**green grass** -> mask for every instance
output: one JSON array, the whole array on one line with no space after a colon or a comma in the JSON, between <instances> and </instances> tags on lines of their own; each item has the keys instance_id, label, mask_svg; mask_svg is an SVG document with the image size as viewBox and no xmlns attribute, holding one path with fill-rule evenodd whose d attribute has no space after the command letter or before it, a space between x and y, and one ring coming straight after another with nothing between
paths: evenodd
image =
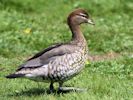
<instances>
[{"instance_id":1,"label":"green grass","mask_svg":"<svg viewBox=\"0 0 133 100\"><path fill-rule=\"evenodd\" d=\"M16 99L23 100L43 100L47 99L54 100L102 100L133 100L133 18L132 20L133 12L133 1L131 0L81 0L60 0L56 1L52 0L0 0L0 100L12 100ZM74 92L63 94L47 94L46 90L48 89L49 84L45 83L37 83L29 80L23 79L19 79L9 80L4 78L4 76L15 71L16 67L23 62L23 61L44 48L45 48L54 43L60 42L64 41L65 42L70 40L71 34L68 27L66 23L66 18L69 13L76 8L83 8L87 10L91 15L96 25L94 26L82 25L82 30L88 42L88 45L90 50L90 54L102 54L107 53L113 51L122 54L123 56L114 60L94 62L86 66L82 73L73 79L67 82L63 85L78 87L87 88L89 91L80 93ZM25 32L30 29L32 30L29 32Z\"/></svg>"}]
</instances>

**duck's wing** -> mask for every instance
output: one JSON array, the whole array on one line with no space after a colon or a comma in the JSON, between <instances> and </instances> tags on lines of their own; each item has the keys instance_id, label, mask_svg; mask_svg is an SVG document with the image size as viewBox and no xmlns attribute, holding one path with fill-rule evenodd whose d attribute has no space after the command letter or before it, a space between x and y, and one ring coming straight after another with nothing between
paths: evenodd
<instances>
[{"instance_id":1,"label":"duck's wing","mask_svg":"<svg viewBox=\"0 0 133 100\"><path fill-rule=\"evenodd\" d=\"M17 70L17 71L22 69L25 68L35 68L40 67L44 65L49 63L49 61L51 61L55 59L56 59L56 57L62 56L67 53L68 54L69 54L75 51L76 50L76 46L75 45L63 44L56 44L58 45L54 45L48 48L47 48L40 52L36 54L25 62L24 64L20 65L18 69Z\"/></svg>"},{"instance_id":2,"label":"duck's wing","mask_svg":"<svg viewBox=\"0 0 133 100\"><path fill-rule=\"evenodd\" d=\"M41 56L43 54L53 49L57 48L62 45L64 44L62 43L58 44L56 44L49 47L39 52L32 57L27 60L28 61L29 61L36 58Z\"/></svg>"}]
</instances>

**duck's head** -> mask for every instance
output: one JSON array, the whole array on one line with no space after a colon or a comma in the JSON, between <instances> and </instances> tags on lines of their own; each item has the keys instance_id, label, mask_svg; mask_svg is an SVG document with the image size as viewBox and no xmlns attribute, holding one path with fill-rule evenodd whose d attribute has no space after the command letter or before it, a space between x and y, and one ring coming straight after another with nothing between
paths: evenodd
<instances>
[{"instance_id":1,"label":"duck's head","mask_svg":"<svg viewBox=\"0 0 133 100\"><path fill-rule=\"evenodd\" d=\"M75 10L69 14L67 21L70 26L70 24L75 25L79 25L83 23L88 23L94 25L94 23L86 11L82 9L77 9Z\"/></svg>"}]
</instances>

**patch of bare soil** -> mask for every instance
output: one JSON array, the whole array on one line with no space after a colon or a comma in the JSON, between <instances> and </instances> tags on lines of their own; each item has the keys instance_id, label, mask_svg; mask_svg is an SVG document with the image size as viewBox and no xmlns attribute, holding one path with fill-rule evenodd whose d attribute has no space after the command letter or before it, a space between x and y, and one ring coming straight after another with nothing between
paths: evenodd
<instances>
[{"instance_id":1,"label":"patch of bare soil","mask_svg":"<svg viewBox=\"0 0 133 100\"><path fill-rule=\"evenodd\" d=\"M115 59L121 56L121 54L113 52L111 52L101 55L89 55L88 60L93 62L98 61L108 60Z\"/></svg>"}]
</instances>

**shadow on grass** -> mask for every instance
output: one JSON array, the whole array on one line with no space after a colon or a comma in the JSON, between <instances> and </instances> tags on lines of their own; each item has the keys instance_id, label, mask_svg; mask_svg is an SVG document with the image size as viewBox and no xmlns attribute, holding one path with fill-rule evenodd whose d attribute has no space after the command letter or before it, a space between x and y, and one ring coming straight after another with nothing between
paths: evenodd
<instances>
[{"instance_id":1,"label":"shadow on grass","mask_svg":"<svg viewBox=\"0 0 133 100\"><path fill-rule=\"evenodd\" d=\"M33 88L25 91L18 92L15 92L11 94L8 94L9 97L13 97L16 96L16 97L21 96L32 96L35 95L33 96L46 95L51 95L51 94L55 95L64 94L72 92L75 92L73 91L59 91L55 90L54 92L50 93L49 89Z\"/></svg>"}]
</instances>

